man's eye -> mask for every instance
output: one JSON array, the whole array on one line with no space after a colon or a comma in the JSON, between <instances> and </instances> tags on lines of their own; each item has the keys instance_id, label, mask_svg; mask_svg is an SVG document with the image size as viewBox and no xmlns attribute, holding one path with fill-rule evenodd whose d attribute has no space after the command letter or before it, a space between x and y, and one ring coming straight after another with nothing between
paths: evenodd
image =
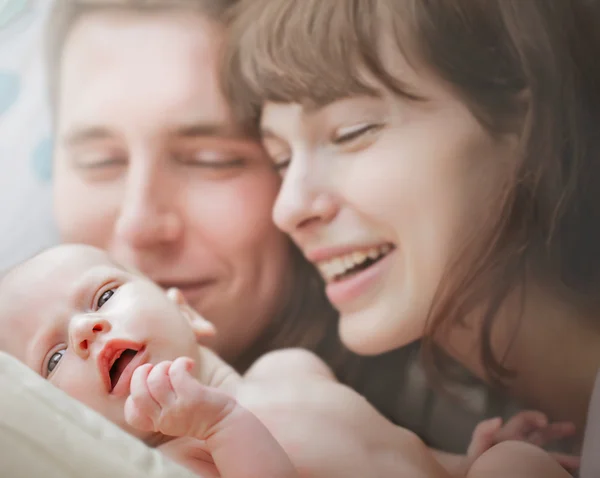
<instances>
[{"instance_id":1,"label":"man's eye","mask_svg":"<svg viewBox=\"0 0 600 478\"><path fill-rule=\"evenodd\" d=\"M74 158L74 163L78 168L86 170L91 170L107 168L111 168L119 166L123 166L127 164L127 158L123 156L117 155L88 154L86 155L79 155Z\"/></svg>"},{"instance_id":2,"label":"man's eye","mask_svg":"<svg viewBox=\"0 0 600 478\"><path fill-rule=\"evenodd\" d=\"M97 302L97 308L99 309L113 296L115 291L114 289L110 289L110 290L105 291L99 298Z\"/></svg>"},{"instance_id":3,"label":"man's eye","mask_svg":"<svg viewBox=\"0 0 600 478\"><path fill-rule=\"evenodd\" d=\"M47 371L46 371L48 375L54 371L54 370L58 365L60 361L64 355L66 351L67 350L63 349L52 354L52 355L48 361L47 366Z\"/></svg>"},{"instance_id":4,"label":"man's eye","mask_svg":"<svg viewBox=\"0 0 600 478\"><path fill-rule=\"evenodd\" d=\"M176 159L180 162L192 166L216 169L222 169L237 168L245 165L246 160L238 155L216 151L206 150L202 150L200 151L196 151L186 154L177 155Z\"/></svg>"}]
</instances>

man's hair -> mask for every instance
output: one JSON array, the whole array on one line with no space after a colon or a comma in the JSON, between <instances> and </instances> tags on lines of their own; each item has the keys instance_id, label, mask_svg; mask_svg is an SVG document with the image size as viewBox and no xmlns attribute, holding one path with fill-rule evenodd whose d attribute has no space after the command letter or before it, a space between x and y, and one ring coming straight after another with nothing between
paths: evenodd
<instances>
[{"instance_id":1,"label":"man's hair","mask_svg":"<svg viewBox=\"0 0 600 478\"><path fill-rule=\"evenodd\" d=\"M60 79L60 70L63 52L68 36L78 21L86 15L102 11L141 12L153 12L169 10L192 10L219 23L224 22L228 10L237 3L237 0L57 0L50 14L46 34L46 63L50 102L53 115L55 114L58 102Z\"/></svg>"}]
</instances>

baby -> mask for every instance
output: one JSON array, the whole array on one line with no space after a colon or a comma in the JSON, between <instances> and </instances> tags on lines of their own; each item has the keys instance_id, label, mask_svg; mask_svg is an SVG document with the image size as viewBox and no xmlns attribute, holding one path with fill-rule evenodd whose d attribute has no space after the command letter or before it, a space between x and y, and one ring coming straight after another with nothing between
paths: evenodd
<instances>
[{"instance_id":1,"label":"baby","mask_svg":"<svg viewBox=\"0 0 600 478\"><path fill-rule=\"evenodd\" d=\"M212 325L199 316L175 288L166 293L151 281L112 262L104 252L87 246L65 245L45 251L8 272L0 281L0 327L11 332L0 338L0 349L12 354L63 391L86 404L149 445L160 448L166 455L205 477L283 477L304 476L329 478L356 476L395 476L401 463L409 477L490 476L486 467L472 467L504 431L515 437L540 419L539 415L524 413L501 428L500 421L487 421L477 429L468 455L443 468L417 436L387 421L359 395L337 382L325 364L308 352L297 350L277 351L263 357L242 377L198 342L215 332Z\"/></svg>"}]
</instances>

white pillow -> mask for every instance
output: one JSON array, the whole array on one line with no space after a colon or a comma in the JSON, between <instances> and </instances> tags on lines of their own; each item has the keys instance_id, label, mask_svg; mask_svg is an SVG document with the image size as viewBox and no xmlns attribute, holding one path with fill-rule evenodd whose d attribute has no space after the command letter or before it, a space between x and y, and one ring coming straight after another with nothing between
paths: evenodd
<instances>
[{"instance_id":1,"label":"white pillow","mask_svg":"<svg viewBox=\"0 0 600 478\"><path fill-rule=\"evenodd\" d=\"M57 242L57 236L52 218L50 173L51 169L51 131L46 96L43 62L42 40L46 20L53 0L9 0L0 2L0 270L4 269L42 249Z\"/></svg>"},{"instance_id":2,"label":"white pillow","mask_svg":"<svg viewBox=\"0 0 600 478\"><path fill-rule=\"evenodd\" d=\"M151 449L98 414L65 394L15 359L0 352L0 476L8 478L33 477L56 478L100 478L113 477L144 478L198 478L195 474L169 460L156 449Z\"/></svg>"}]
</instances>

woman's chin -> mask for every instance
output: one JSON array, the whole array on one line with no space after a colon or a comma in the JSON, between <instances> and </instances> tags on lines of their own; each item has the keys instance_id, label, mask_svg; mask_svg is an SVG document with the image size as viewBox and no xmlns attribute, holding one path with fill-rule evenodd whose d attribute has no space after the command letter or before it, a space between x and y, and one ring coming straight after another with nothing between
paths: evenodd
<instances>
[{"instance_id":1,"label":"woman's chin","mask_svg":"<svg viewBox=\"0 0 600 478\"><path fill-rule=\"evenodd\" d=\"M341 315L339 323L339 334L342 342L349 350L360 355L370 356L382 354L405 346L422 337L423 329L423 324L418 321L403 320L396 315L392 317L376 307Z\"/></svg>"}]
</instances>

